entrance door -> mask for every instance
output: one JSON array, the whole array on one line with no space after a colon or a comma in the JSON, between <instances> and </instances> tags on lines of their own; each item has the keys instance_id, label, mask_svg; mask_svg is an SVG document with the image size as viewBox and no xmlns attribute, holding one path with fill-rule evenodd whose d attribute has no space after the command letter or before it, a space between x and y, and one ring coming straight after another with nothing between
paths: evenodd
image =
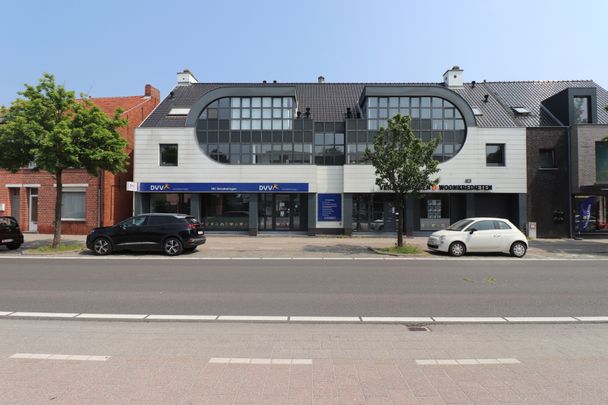
<instances>
[{"instance_id":1,"label":"entrance door","mask_svg":"<svg viewBox=\"0 0 608 405\"><path fill-rule=\"evenodd\" d=\"M17 188L10 188L10 196L11 212L11 216L12 216L16 219L19 224L20 220L20 198L19 189Z\"/></svg>"},{"instance_id":2,"label":"entrance door","mask_svg":"<svg viewBox=\"0 0 608 405\"><path fill-rule=\"evenodd\" d=\"M29 232L37 232L38 214L38 188L31 188L29 195Z\"/></svg>"},{"instance_id":3,"label":"entrance door","mask_svg":"<svg viewBox=\"0 0 608 405\"><path fill-rule=\"evenodd\" d=\"M264 230L278 231L283 230L289 231L302 229L303 220L302 215L302 208L301 199L299 194L260 194L259 199L259 209L258 213L259 229Z\"/></svg>"}]
</instances>

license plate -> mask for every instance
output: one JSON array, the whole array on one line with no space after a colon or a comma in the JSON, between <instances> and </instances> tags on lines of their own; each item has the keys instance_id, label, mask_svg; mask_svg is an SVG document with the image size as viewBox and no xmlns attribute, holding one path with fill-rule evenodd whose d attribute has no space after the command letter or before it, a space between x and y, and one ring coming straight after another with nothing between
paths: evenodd
<instances>
[{"instance_id":1,"label":"license plate","mask_svg":"<svg viewBox=\"0 0 608 405\"><path fill-rule=\"evenodd\" d=\"M203 233L203 231L198 231L198 233L197 231L198 235L202 235Z\"/></svg>"},{"instance_id":2,"label":"license plate","mask_svg":"<svg viewBox=\"0 0 608 405\"><path fill-rule=\"evenodd\" d=\"M13 239L4 239L3 238L2 243L7 243L12 242L15 240Z\"/></svg>"}]
</instances>

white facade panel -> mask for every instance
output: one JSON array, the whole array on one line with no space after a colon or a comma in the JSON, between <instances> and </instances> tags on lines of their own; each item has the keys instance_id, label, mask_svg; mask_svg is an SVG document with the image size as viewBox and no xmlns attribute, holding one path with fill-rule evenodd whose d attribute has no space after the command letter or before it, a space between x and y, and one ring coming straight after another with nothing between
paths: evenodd
<instances>
[{"instance_id":1,"label":"white facade panel","mask_svg":"<svg viewBox=\"0 0 608 405\"><path fill-rule=\"evenodd\" d=\"M467 136L464 146L456 156L448 161L439 165L439 171L436 176L439 180L439 184L450 185L493 185L491 193L526 193L526 128L479 128L473 127L468 129ZM344 192L351 193L367 193L376 192L374 168L370 165L344 165ZM486 147L487 143L505 143L505 167L486 166ZM470 179L470 183L466 183L466 179Z\"/></svg>"}]
</instances>

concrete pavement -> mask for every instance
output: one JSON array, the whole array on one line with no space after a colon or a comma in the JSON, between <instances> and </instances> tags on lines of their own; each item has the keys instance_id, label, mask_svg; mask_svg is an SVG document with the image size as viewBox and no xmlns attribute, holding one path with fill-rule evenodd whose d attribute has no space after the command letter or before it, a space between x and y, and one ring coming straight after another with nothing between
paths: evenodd
<instances>
[{"instance_id":1,"label":"concrete pavement","mask_svg":"<svg viewBox=\"0 0 608 405\"><path fill-rule=\"evenodd\" d=\"M61 404L105 404L128 403L164 404L435 404L605 404L608 400L608 325L466 325L434 326L428 331L415 332L402 325L284 325L262 324L152 324L0 320L0 402L8 404L52 403ZM91 361L89 356L96 356L98 361Z\"/></svg>"}]
</instances>

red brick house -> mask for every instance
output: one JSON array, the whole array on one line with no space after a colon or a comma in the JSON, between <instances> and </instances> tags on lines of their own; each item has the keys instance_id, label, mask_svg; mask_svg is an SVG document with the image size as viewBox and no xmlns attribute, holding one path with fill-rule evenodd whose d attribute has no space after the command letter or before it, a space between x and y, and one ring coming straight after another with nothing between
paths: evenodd
<instances>
[{"instance_id":1,"label":"red brick house","mask_svg":"<svg viewBox=\"0 0 608 405\"><path fill-rule=\"evenodd\" d=\"M85 170L79 169L66 170L63 175L62 234L85 234L94 227L111 225L132 215L133 199L132 192L126 190L126 182L132 179L134 131L159 103L160 91L147 83L144 95L121 97L94 98L90 100L103 111L112 116L117 108L124 110L122 117L128 120L128 125L119 131L129 144L127 151L131 157L127 172L114 175L104 170L98 177L89 175ZM28 232L53 233L54 227L55 181L48 172L36 171L30 168L24 168L14 174L0 169L0 215L11 215L17 218L23 230Z\"/></svg>"}]
</instances>

